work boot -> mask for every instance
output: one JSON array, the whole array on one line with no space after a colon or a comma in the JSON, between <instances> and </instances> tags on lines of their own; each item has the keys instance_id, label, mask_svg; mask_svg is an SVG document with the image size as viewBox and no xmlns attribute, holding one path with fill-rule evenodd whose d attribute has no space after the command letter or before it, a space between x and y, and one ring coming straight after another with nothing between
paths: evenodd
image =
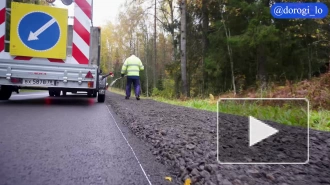
<instances>
[{"instance_id":1,"label":"work boot","mask_svg":"<svg viewBox=\"0 0 330 185\"><path fill-rule=\"evenodd\" d=\"M140 100L140 97L136 97L137 100Z\"/></svg>"},{"instance_id":2,"label":"work boot","mask_svg":"<svg viewBox=\"0 0 330 185\"><path fill-rule=\"evenodd\" d=\"M128 100L130 98L126 96L125 99Z\"/></svg>"}]
</instances>

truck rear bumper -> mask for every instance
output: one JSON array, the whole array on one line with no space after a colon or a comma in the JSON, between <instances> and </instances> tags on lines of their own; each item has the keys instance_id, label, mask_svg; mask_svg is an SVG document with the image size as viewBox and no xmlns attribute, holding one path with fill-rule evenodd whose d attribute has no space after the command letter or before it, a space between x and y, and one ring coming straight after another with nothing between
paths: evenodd
<instances>
[{"instance_id":1,"label":"truck rear bumper","mask_svg":"<svg viewBox=\"0 0 330 185\"><path fill-rule=\"evenodd\" d=\"M19 61L0 59L0 85L10 85L24 87L54 88L63 88L86 89L95 89L97 80L97 66L79 65L62 63L58 64L48 63L40 63L25 61Z\"/></svg>"}]
</instances>

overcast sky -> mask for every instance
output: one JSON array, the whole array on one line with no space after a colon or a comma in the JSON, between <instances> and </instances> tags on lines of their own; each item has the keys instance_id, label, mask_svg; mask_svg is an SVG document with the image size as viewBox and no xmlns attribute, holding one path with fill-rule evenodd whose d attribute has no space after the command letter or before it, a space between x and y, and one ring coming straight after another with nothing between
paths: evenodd
<instances>
[{"instance_id":1,"label":"overcast sky","mask_svg":"<svg viewBox=\"0 0 330 185\"><path fill-rule=\"evenodd\" d=\"M94 6L93 11L93 22L94 26L100 26L106 22L108 20L115 22L116 20L116 18L119 12L120 5L126 2L124 1L126 0L94 0L93 5ZM62 4L61 0L57 0L53 3L58 7L64 8L68 8L69 10L69 16L73 16L73 4L69 6L66 6ZM72 24L72 20L69 19L69 24Z\"/></svg>"}]
</instances>

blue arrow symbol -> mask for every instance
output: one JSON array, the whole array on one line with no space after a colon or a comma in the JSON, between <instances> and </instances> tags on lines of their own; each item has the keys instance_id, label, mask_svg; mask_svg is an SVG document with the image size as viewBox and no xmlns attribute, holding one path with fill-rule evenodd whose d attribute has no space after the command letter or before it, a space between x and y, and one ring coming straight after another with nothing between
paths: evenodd
<instances>
[{"instance_id":1,"label":"blue arrow symbol","mask_svg":"<svg viewBox=\"0 0 330 185\"><path fill-rule=\"evenodd\" d=\"M36 31L34 32L30 31L29 38L28 36L28 41L37 40L38 40L38 36L51 26L51 25L55 23L57 21L53 18L50 20Z\"/></svg>"}]
</instances>

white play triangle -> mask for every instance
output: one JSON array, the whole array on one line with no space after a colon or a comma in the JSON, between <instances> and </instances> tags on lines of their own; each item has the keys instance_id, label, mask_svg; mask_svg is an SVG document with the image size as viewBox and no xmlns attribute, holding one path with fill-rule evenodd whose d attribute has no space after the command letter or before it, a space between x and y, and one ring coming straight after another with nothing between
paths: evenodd
<instances>
[{"instance_id":1,"label":"white play triangle","mask_svg":"<svg viewBox=\"0 0 330 185\"><path fill-rule=\"evenodd\" d=\"M278 131L278 130L262 122L251 116L249 116L249 145L250 147L271 136L277 133Z\"/></svg>"}]
</instances>

